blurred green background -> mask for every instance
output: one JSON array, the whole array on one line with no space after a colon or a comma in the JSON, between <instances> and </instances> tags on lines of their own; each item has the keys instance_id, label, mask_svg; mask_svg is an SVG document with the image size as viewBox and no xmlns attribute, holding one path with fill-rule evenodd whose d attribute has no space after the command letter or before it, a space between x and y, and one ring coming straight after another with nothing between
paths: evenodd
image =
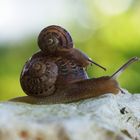
<instances>
[{"instance_id":1,"label":"blurred green background","mask_svg":"<svg viewBox=\"0 0 140 140\"><path fill-rule=\"evenodd\" d=\"M130 58L134 56L140 57L140 0L71 0L40 0L36 1L32 0L1 0L0 3L0 72L0 100L5 100L13 97L18 96L24 95L19 83L19 78L21 70L26 60L34 53L38 50L37 41L37 37L40 31L45 27L52 24L56 24L61 26L67 29L70 33L74 41L76 48L79 48L83 51L96 62L104 66L108 69L106 72L95 66L89 67L87 71L90 77L97 77L105 75L111 75L115 71L125 62ZM118 79L122 87L126 89L132 93L140 93L140 63L135 63L126 70Z\"/></svg>"}]
</instances>

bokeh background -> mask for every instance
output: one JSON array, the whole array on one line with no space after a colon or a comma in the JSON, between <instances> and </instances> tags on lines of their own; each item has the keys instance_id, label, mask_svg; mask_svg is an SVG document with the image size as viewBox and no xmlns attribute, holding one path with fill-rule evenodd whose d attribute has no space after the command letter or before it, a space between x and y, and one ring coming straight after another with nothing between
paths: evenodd
<instances>
[{"instance_id":1,"label":"bokeh background","mask_svg":"<svg viewBox=\"0 0 140 140\"><path fill-rule=\"evenodd\" d=\"M19 78L21 70L26 60L34 53L38 50L37 41L37 37L40 31L45 27L49 25L54 24L62 26L67 29L70 33L74 41L76 48L79 48L91 57L95 61L106 67L108 70L105 72L99 68L95 66L89 67L87 71L90 77L97 77L105 75L111 75L119 67L126 61L130 58L134 56L140 56L140 0L35 0L0 0L0 100L5 100L13 97L18 96L24 95L19 83ZM140 93L140 63L135 63L126 70L118 79L122 87L127 89L132 93Z\"/></svg>"}]
</instances>

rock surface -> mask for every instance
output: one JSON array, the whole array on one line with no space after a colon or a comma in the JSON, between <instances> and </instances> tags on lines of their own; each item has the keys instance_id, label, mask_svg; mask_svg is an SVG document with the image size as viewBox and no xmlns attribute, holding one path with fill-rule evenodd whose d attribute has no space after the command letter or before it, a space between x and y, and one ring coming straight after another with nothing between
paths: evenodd
<instances>
[{"instance_id":1,"label":"rock surface","mask_svg":"<svg viewBox=\"0 0 140 140\"><path fill-rule=\"evenodd\" d=\"M127 92L124 94L119 93L118 95L108 94L95 98L89 99L75 103L67 104L45 105L31 105L22 103L6 102L0 102L0 140L129 140L133 139L136 140L140 140L140 94L131 94Z\"/></svg>"}]
</instances>

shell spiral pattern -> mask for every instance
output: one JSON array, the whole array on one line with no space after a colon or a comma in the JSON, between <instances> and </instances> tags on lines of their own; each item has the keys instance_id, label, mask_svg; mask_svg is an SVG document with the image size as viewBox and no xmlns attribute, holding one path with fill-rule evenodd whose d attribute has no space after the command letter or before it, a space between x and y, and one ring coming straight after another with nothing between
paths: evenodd
<instances>
[{"instance_id":1,"label":"shell spiral pattern","mask_svg":"<svg viewBox=\"0 0 140 140\"><path fill-rule=\"evenodd\" d=\"M55 53L55 52L58 47L61 48L73 48L73 41L68 31L67 31L63 28L59 26L54 25L50 25L52 26L49 26L43 29L40 33L38 37L38 44L40 49L44 52L48 53L52 52L50 53Z\"/></svg>"},{"instance_id":2,"label":"shell spiral pattern","mask_svg":"<svg viewBox=\"0 0 140 140\"><path fill-rule=\"evenodd\" d=\"M33 58L35 59L30 59L25 65L23 70L21 74L20 81L22 88L27 95L32 96L41 96L41 97L50 95L54 93L55 89L55 83L57 78L58 72L58 68L56 64L51 61L47 60L44 58Z\"/></svg>"}]
</instances>

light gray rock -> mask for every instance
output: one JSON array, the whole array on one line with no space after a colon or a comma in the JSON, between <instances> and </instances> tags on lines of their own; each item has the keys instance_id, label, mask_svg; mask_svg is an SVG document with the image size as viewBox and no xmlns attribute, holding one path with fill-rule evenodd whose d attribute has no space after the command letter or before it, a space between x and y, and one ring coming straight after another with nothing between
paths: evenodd
<instances>
[{"instance_id":1,"label":"light gray rock","mask_svg":"<svg viewBox=\"0 0 140 140\"><path fill-rule=\"evenodd\" d=\"M0 102L0 140L132 140L130 139L140 140L140 94L131 94L127 92L124 94L119 93L118 95L108 94L95 98L89 99L75 103L67 104L45 105L33 105L21 103L7 102Z\"/></svg>"}]
</instances>

